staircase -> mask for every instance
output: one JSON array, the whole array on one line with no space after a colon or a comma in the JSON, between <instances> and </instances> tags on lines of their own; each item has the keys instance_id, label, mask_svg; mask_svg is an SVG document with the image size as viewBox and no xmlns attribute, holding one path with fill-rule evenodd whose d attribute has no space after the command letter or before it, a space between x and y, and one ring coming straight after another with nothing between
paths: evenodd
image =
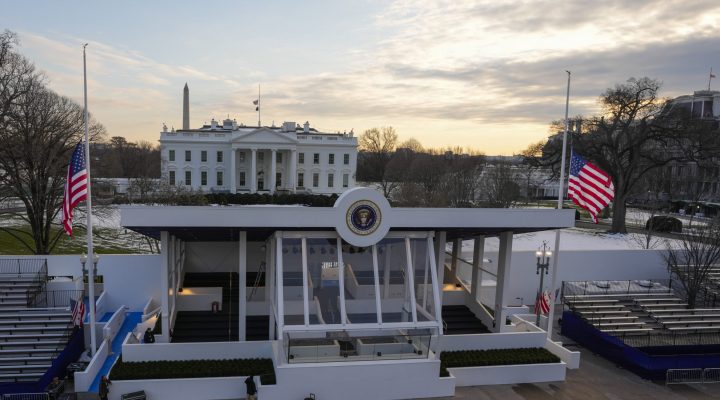
<instances>
[{"instance_id":1,"label":"staircase","mask_svg":"<svg viewBox=\"0 0 720 400\"><path fill-rule=\"evenodd\" d=\"M490 332L486 326L475 316L469 308L464 305L447 305L442 307L442 315L444 324L444 335L477 334L488 333Z\"/></svg>"},{"instance_id":2,"label":"staircase","mask_svg":"<svg viewBox=\"0 0 720 400\"><path fill-rule=\"evenodd\" d=\"M235 272L231 273L226 272L222 273L185 273L183 287L223 287L222 312L214 313L208 311L178 311L173 331L172 342L202 342L237 341L239 337L238 330L239 288L239 275ZM268 332L269 316L246 316L246 340L268 340ZM264 286L264 273L258 278L256 273L248 272L246 276L246 282L252 284L257 282L260 287Z\"/></svg>"}]
</instances>

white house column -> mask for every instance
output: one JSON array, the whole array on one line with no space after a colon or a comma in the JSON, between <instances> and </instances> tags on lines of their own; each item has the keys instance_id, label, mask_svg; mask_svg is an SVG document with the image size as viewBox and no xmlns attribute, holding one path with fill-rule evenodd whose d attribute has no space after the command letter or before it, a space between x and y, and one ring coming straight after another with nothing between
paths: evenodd
<instances>
[{"instance_id":1,"label":"white house column","mask_svg":"<svg viewBox=\"0 0 720 400\"><path fill-rule=\"evenodd\" d=\"M270 185L269 190L271 194L275 193L276 187L276 154L277 150L275 149L271 149L271 158L270 177L268 181L269 181Z\"/></svg>"},{"instance_id":2,"label":"white house column","mask_svg":"<svg viewBox=\"0 0 720 400\"><path fill-rule=\"evenodd\" d=\"M230 156L230 167L229 176L224 179L230 180L230 193L236 193L237 189L237 178L236 165L236 161L237 149L231 149Z\"/></svg>"},{"instance_id":3,"label":"white house column","mask_svg":"<svg viewBox=\"0 0 720 400\"><path fill-rule=\"evenodd\" d=\"M297 149L291 149L290 153L290 157L289 176L287 179L288 186L291 191L295 192L296 188L297 170Z\"/></svg>"},{"instance_id":4,"label":"white house column","mask_svg":"<svg viewBox=\"0 0 720 400\"><path fill-rule=\"evenodd\" d=\"M482 273L481 269L483 265L485 238L484 236L476 236L474 239L473 264L471 290L471 297L480 304L480 290L482 282Z\"/></svg>"},{"instance_id":5,"label":"white house column","mask_svg":"<svg viewBox=\"0 0 720 400\"><path fill-rule=\"evenodd\" d=\"M497 273L495 305L495 332L504 332L505 328L507 301L506 295L509 291L512 248L513 233L510 231L508 232L502 232L499 237L500 241L499 247Z\"/></svg>"},{"instance_id":6,"label":"white house column","mask_svg":"<svg viewBox=\"0 0 720 400\"><path fill-rule=\"evenodd\" d=\"M256 164L257 160L257 149L252 148L251 151L251 159L250 178L249 176L250 182L250 192L253 193L257 192L257 168Z\"/></svg>"},{"instance_id":7,"label":"white house column","mask_svg":"<svg viewBox=\"0 0 720 400\"><path fill-rule=\"evenodd\" d=\"M240 231L239 238L239 258L238 262L239 286L239 314L238 319L239 337L239 341L246 341L246 328L247 302L246 285L247 261L247 231Z\"/></svg>"}]
</instances>

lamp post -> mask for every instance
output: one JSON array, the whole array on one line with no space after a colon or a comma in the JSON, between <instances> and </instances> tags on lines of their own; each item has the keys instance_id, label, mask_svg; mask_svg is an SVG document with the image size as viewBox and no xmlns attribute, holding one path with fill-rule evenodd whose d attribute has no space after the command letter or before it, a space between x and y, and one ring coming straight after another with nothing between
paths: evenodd
<instances>
[{"instance_id":1,"label":"lamp post","mask_svg":"<svg viewBox=\"0 0 720 400\"><path fill-rule=\"evenodd\" d=\"M536 251L537 265L536 274L540 275L540 282L538 292L538 296L536 301L540 301L540 296L542 295L544 280L544 275L548 275L549 266L552 253L548 248L546 241L543 241L542 250ZM540 324L541 309L536 305L536 324L539 328Z\"/></svg>"}]
</instances>

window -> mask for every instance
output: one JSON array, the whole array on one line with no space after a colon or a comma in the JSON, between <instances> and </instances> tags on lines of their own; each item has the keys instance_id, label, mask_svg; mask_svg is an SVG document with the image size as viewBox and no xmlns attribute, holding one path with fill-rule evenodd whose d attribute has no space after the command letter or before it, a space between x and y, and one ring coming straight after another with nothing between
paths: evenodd
<instances>
[{"instance_id":1,"label":"window","mask_svg":"<svg viewBox=\"0 0 720 400\"><path fill-rule=\"evenodd\" d=\"M319 173L313 173L313 187L318 187L319 185Z\"/></svg>"},{"instance_id":2,"label":"window","mask_svg":"<svg viewBox=\"0 0 720 400\"><path fill-rule=\"evenodd\" d=\"M275 181L275 186L278 187L282 186L281 181L282 183L282 175L279 171L278 173L277 171Z\"/></svg>"},{"instance_id":3,"label":"window","mask_svg":"<svg viewBox=\"0 0 720 400\"><path fill-rule=\"evenodd\" d=\"M328 161L328 163L332 165L333 164L334 164L335 159L334 154L329 154Z\"/></svg>"},{"instance_id":4,"label":"window","mask_svg":"<svg viewBox=\"0 0 720 400\"><path fill-rule=\"evenodd\" d=\"M258 152L257 154L257 158L260 162L264 161L264 152Z\"/></svg>"},{"instance_id":5,"label":"window","mask_svg":"<svg viewBox=\"0 0 720 400\"><path fill-rule=\"evenodd\" d=\"M304 173L300 172L302 173L298 173L297 182L297 186L300 187L304 187Z\"/></svg>"},{"instance_id":6,"label":"window","mask_svg":"<svg viewBox=\"0 0 720 400\"><path fill-rule=\"evenodd\" d=\"M345 188L349 187L349 174L343 174L343 183L342 187Z\"/></svg>"},{"instance_id":7,"label":"window","mask_svg":"<svg viewBox=\"0 0 720 400\"><path fill-rule=\"evenodd\" d=\"M191 152L190 150L186 150L185 153L185 161L187 162L191 161Z\"/></svg>"},{"instance_id":8,"label":"window","mask_svg":"<svg viewBox=\"0 0 720 400\"><path fill-rule=\"evenodd\" d=\"M219 163L222 163L223 161L223 152L221 151L217 151L216 157L216 161Z\"/></svg>"},{"instance_id":9,"label":"window","mask_svg":"<svg viewBox=\"0 0 720 400\"><path fill-rule=\"evenodd\" d=\"M283 153L279 153L279 151L276 155L276 162L278 163L282 163Z\"/></svg>"},{"instance_id":10,"label":"window","mask_svg":"<svg viewBox=\"0 0 720 400\"><path fill-rule=\"evenodd\" d=\"M176 184L176 180L175 171L169 171L169 175L168 180L169 180L169 184L174 186Z\"/></svg>"},{"instance_id":11,"label":"window","mask_svg":"<svg viewBox=\"0 0 720 400\"><path fill-rule=\"evenodd\" d=\"M343 157L343 161L344 165L349 165L350 158L350 154L345 153Z\"/></svg>"},{"instance_id":12,"label":"window","mask_svg":"<svg viewBox=\"0 0 720 400\"><path fill-rule=\"evenodd\" d=\"M243 151L239 152L239 161L240 163L244 163L245 161L245 152L241 152Z\"/></svg>"},{"instance_id":13,"label":"window","mask_svg":"<svg viewBox=\"0 0 720 400\"><path fill-rule=\"evenodd\" d=\"M246 186L246 174L244 171L240 171L239 174L239 186L243 187Z\"/></svg>"},{"instance_id":14,"label":"window","mask_svg":"<svg viewBox=\"0 0 720 400\"><path fill-rule=\"evenodd\" d=\"M206 150L202 150L201 153L201 162L207 162L207 152Z\"/></svg>"},{"instance_id":15,"label":"window","mask_svg":"<svg viewBox=\"0 0 720 400\"><path fill-rule=\"evenodd\" d=\"M319 160L320 156L319 153L314 153L313 158L313 164L319 164Z\"/></svg>"},{"instance_id":16,"label":"window","mask_svg":"<svg viewBox=\"0 0 720 400\"><path fill-rule=\"evenodd\" d=\"M174 162L175 160L175 150L169 150L169 161Z\"/></svg>"},{"instance_id":17,"label":"window","mask_svg":"<svg viewBox=\"0 0 720 400\"><path fill-rule=\"evenodd\" d=\"M264 190L264 178L260 177L259 179L258 177L258 185L257 190Z\"/></svg>"},{"instance_id":18,"label":"window","mask_svg":"<svg viewBox=\"0 0 720 400\"><path fill-rule=\"evenodd\" d=\"M185 185L189 186L192 185L191 171L185 171Z\"/></svg>"},{"instance_id":19,"label":"window","mask_svg":"<svg viewBox=\"0 0 720 400\"><path fill-rule=\"evenodd\" d=\"M304 153L299 153L298 163L300 164L304 164Z\"/></svg>"},{"instance_id":20,"label":"window","mask_svg":"<svg viewBox=\"0 0 720 400\"><path fill-rule=\"evenodd\" d=\"M201 184L202 186L206 186L207 184L207 171L201 171Z\"/></svg>"},{"instance_id":21,"label":"window","mask_svg":"<svg viewBox=\"0 0 720 400\"><path fill-rule=\"evenodd\" d=\"M223 186L223 172L221 171L217 171L216 174L216 186Z\"/></svg>"},{"instance_id":22,"label":"window","mask_svg":"<svg viewBox=\"0 0 720 400\"><path fill-rule=\"evenodd\" d=\"M333 173L329 173L328 176L328 181L327 186L329 187L333 187L334 185L334 175Z\"/></svg>"}]
</instances>

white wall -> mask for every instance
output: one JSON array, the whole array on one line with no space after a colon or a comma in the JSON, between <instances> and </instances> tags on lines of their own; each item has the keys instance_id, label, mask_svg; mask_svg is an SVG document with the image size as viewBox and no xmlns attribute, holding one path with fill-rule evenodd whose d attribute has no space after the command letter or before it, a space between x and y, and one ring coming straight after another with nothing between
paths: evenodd
<instances>
[{"instance_id":1,"label":"white wall","mask_svg":"<svg viewBox=\"0 0 720 400\"><path fill-rule=\"evenodd\" d=\"M146 344L128 343L127 336L122 346L123 360L129 362L154 361L167 360L167 361L186 360L221 359L268 358L272 358L272 348L270 342L266 341L242 342L187 343L160 343Z\"/></svg>"},{"instance_id":2,"label":"white wall","mask_svg":"<svg viewBox=\"0 0 720 400\"><path fill-rule=\"evenodd\" d=\"M625 280L666 279L670 278L665 263L662 257L662 250L578 250L572 251L566 250L560 252L559 265L556 290L562 287L562 281L599 280ZM511 305L520 302L515 298L522 297L525 304L533 304L539 283L539 277L536 273L536 257L533 251L514 251L512 255L512 264L510 276L510 289L506 295ZM494 260L498 259L497 252L486 252L485 257ZM545 287L549 288L552 276L548 273L545 277ZM496 268L496 262L484 266L494 273ZM481 291L482 297L486 297L485 289L491 289L494 296L494 288L483 287ZM469 275L469 271L461 270L461 276Z\"/></svg>"},{"instance_id":3,"label":"white wall","mask_svg":"<svg viewBox=\"0 0 720 400\"><path fill-rule=\"evenodd\" d=\"M120 400L122 394L143 390L149 399L156 400L201 399L213 400L220 399L238 399L245 395L245 376L239 377L199 378L144 380L114 381L110 389L109 400Z\"/></svg>"},{"instance_id":4,"label":"white wall","mask_svg":"<svg viewBox=\"0 0 720 400\"><path fill-rule=\"evenodd\" d=\"M186 259L184 268L185 272L238 272L239 252L239 242L186 242ZM248 257L247 264L249 271L257 271L261 262L265 260L265 251L260 249L264 242L247 242L247 253ZM249 287L254 282L248 282Z\"/></svg>"},{"instance_id":5,"label":"white wall","mask_svg":"<svg viewBox=\"0 0 720 400\"><path fill-rule=\"evenodd\" d=\"M131 312L141 312L150 297L159 299L161 295L160 284L161 280L160 273L161 260L160 255L101 255L97 273L104 276L104 287L108 297L106 307L110 310L115 310L124 305L128 307Z\"/></svg>"},{"instance_id":6,"label":"white wall","mask_svg":"<svg viewBox=\"0 0 720 400\"><path fill-rule=\"evenodd\" d=\"M110 351L110 348L108 342L102 341L100 346L95 355L84 371L80 372L75 372L74 376L75 384L75 390L81 392L87 391L90 387L94 379L97 375L104 364Z\"/></svg>"}]
</instances>

